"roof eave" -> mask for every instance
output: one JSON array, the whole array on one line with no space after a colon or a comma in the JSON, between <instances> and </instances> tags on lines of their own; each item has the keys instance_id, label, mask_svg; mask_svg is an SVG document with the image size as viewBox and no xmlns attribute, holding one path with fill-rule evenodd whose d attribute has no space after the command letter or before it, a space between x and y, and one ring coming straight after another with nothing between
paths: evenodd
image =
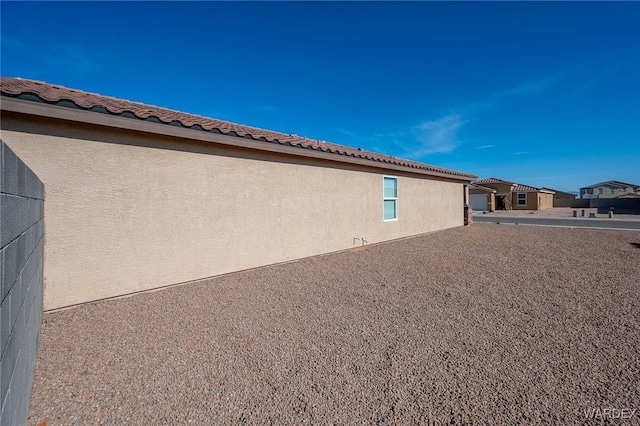
<instances>
[{"instance_id":1,"label":"roof eave","mask_svg":"<svg viewBox=\"0 0 640 426\"><path fill-rule=\"evenodd\" d=\"M497 190L479 185L475 184L471 184L470 188L468 189L473 190L477 190L485 192L497 193Z\"/></svg>"},{"instance_id":2,"label":"roof eave","mask_svg":"<svg viewBox=\"0 0 640 426\"><path fill-rule=\"evenodd\" d=\"M54 105L15 98L3 96L0 99L0 110L16 113L95 125L119 129L174 137L208 143L214 143L238 148L270 152L293 156L319 159L341 163L351 164L374 168L434 177L466 183L476 180L478 176L467 174L459 175L399 165L333 153L259 141L252 139L208 132L137 119Z\"/></svg>"}]
</instances>

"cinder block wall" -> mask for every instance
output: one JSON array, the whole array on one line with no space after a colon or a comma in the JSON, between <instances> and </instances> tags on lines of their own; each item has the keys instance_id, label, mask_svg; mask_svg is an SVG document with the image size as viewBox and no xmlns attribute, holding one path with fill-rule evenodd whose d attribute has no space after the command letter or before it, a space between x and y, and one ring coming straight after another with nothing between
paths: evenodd
<instances>
[{"instance_id":1,"label":"cinder block wall","mask_svg":"<svg viewBox=\"0 0 640 426\"><path fill-rule=\"evenodd\" d=\"M43 310L43 258L44 236L44 186L31 169L26 166L4 142L0 140L1 171L0 196L0 239L1 243L0 260L2 266L0 275L1 283L0 327L1 343L0 372L1 404L0 425L11 425L26 424L33 381L38 340Z\"/></svg>"}]
</instances>

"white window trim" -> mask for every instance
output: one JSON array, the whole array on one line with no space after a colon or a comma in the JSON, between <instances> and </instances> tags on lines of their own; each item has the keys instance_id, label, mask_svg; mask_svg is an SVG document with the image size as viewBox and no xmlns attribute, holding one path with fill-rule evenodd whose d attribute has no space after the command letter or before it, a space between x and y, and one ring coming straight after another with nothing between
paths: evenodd
<instances>
[{"instance_id":1,"label":"white window trim","mask_svg":"<svg viewBox=\"0 0 640 426\"><path fill-rule=\"evenodd\" d=\"M397 221L399 217L398 198L399 187L398 182L398 177L396 176L384 175L383 178L383 216L383 221L386 222ZM385 197L384 191L385 189L384 184L386 178L394 179L396 183L396 197ZM390 219L385 219L384 212L384 202L390 200L395 201L395 217Z\"/></svg>"},{"instance_id":2,"label":"white window trim","mask_svg":"<svg viewBox=\"0 0 640 426\"><path fill-rule=\"evenodd\" d=\"M516 200L517 204L515 204L519 207L526 207L527 205L527 193L516 193ZM524 204L522 204L520 203L521 199L520 200L520 195L524 195Z\"/></svg>"}]
</instances>

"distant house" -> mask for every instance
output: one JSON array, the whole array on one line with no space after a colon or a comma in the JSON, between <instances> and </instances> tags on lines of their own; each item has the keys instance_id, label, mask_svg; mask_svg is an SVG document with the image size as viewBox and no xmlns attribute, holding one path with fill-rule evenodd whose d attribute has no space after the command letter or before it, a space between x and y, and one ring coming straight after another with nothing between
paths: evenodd
<instances>
[{"instance_id":1,"label":"distant house","mask_svg":"<svg viewBox=\"0 0 640 426\"><path fill-rule=\"evenodd\" d=\"M459 226L468 221L468 188L475 175L309 138L252 127L29 80L1 78L1 139L41 180L45 186L44 305L45 311L248 269Z\"/></svg>"},{"instance_id":2,"label":"distant house","mask_svg":"<svg viewBox=\"0 0 640 426\"><path fill-rule=\"evenodd\" d=\"M616 198L620 199L640 199L640 192L633 193L632 191L632 193L628 193L621 195Z\"/></svg>"},{"instance_id":3,"label":"distant house","mask_svg":"<svg viewBox=\"0 0 640 426\"><path fill-rule=\"evenodd\" d=\"M611 180L580 188L580 198L618 198L622 197L626 198L630 198L639 193L640 189L640 185Z\"/></svg>"},{"instance_id":4,"label":"distant house","mask_svg":"<svg viewBox=\"0 0 640 426\"><path fill-rule=\"evenodd\" d=\"M553 199L553 207L573 207L573 200L577 200L578 196L579 195L571 193L553 189L549 188L542 188L542 189L554 192Z\"/></svg>"},{"instance_id":5,"label":"distant house","mask_svg":"<svg viewBox=\"0 0 640 426\"><path fill-rule=\"evenodd\" d=\"M553 199L554 191L542 188L538 188L509 181L493 178L488 178L474 182L474 185L489 188L495 190L495 210L541 210L553 207Z\"/></svg>"},{"instance_id":6,"label":"distant house","mask_svg":"<svg viewBox=\"0 0 640 426\"><path fill-rule=\"evenodd\" d=\"M496 190L485 186L479 185L474 183L469 186L469 201L473 211L495 211L495 198Z\"/></svg>"}]
</instances>

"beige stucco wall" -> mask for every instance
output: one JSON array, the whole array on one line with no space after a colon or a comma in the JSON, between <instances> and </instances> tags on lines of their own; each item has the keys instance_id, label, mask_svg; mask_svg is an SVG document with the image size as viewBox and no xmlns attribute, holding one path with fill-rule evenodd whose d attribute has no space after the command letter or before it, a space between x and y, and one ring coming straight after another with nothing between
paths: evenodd
<instances>
[{"instance_id":1,"label":"beige stucco wall","mask_svg":"<svg viewBox=\"0 0 640 426\"><path fill-rule=\"evenodd\" d=\"M554 207L553 206L554 201L553 194L539 193L539 198L538 209L541 210L546 209Z\"/></svg>"},{"instance_id":2,"label":"beige stucco wall","mask_svg":"<svg viewBox=\"0 0 640 426\"><path fill-rule=\"evenodd\" d=\"M507 194L511 193L513 185L500 183L481 183L482 186L493 189L497 191L497 194Z\"/></svg>"},{"instance_id":3,"label":"beige stucco wall","mask_svg":"<svg viewBox=\"0 0 640 426\"><path fill-rule=\"evenodd\" d=\"M596 194L599 198L616 198L626 194L633 194L633 187L621 188L615 187L613 193L611 193L611 187L607 186L602 186L604 187L599 187L593 188L591 192L588 193ZM581 195L588 192L581 189ZM600 189L602 189L602 193L599 192Z\"/></svg>"},{"instance_id":4,"label":"beige stucco wall","mask_svg":"<svg viewBox=\"0 0 640 426\"><path fill-rule=\"evenodd\" d=\"M363 238L370 244L455 226L463 225L463 183L447 182L318 160L236 149L178 139L42 119L26 121L14 116L3 116L1 137L42 180L46 188L46 224L44 309L48 310L304 257L351 248L361 243L353 238ZM383 175L398 176L399 221L383 222Z\"/></svg>"},{"instance_id":5,"label":"beige stucco wall","mask_svg":"<svg viewBox=\"0 0 640 426\"><path fill-rule=\"evenodd\" d=\"M512 210L537 210L538 200L538 193L534 192L524 192L526 196L527 202L526 206L518 206L518 194L523 192L513 192L512 195Z\"/></svg>"},{"instance_id":6,"label":"beige stucco wall","mask_svg":"<svg viewBox=\"0 0 640 426\"><path fill-rule=\"evenodd\" d=\"M527 206L517 206L517 192L513 192L513 210L541 210L553 207L553 195L544 193L536 192L526 192L527 196Z\"/></svg>"}]
</instances>

